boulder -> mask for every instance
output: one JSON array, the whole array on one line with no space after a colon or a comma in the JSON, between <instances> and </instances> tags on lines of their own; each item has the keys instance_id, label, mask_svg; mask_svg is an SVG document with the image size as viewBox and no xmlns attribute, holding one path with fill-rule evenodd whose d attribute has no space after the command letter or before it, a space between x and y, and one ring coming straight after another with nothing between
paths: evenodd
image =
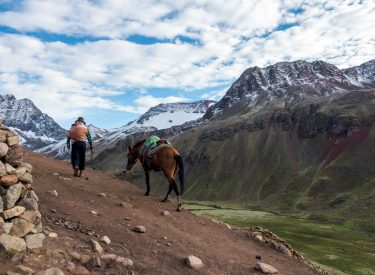
<instances>
[{"instance_id":1,"label":"boulder","mask_svg":"<svg viewBox=\"0 0 375 275\"><path fill-rule=\"evenodd\" d=\"M6 143L0 142L0 158L1 158L7 155L9 148L9 147Z\"/></svg>"},{"instance_id":2,"label":"boulder","mask_svg":"<svg viewBox=\"0 0 375 275\"><path fill-rule=\"evenodd\" d=\"M39 224L41 221L41 213L37 210L26 210L23 214L19 216L20 218L28 221L34 224Z\"/></svg>"},{"instance_id":3,"label":"boulder","mask_svg":"<svg viewBox=\"0 0 375 275\"><path fill-rule=\"evenodd\" d=\"M0 142L5 143L7 139L7 133L9 132L2 130L0 130Z\"/></svg>"},{"instance_id":4,"label":"boulder","mask_svg":"<svg viewBox=\"0 0 375 275\"><path fill-rule=\"evenodd\" d=\"M49 269L35 273L35 275L64 275L64 273L61 269L57 268L49 268Z\"/></svg>"},{"instance_id":5,"label":"boulder","mask_svg":"<svg viewBox=\"0 0 375 275\"><path fill-rule=\"evenodd\" d=\"M22 177L25 173L26 175L27 169L24 167L17 167L19 168L15 169L15 173L19 178Z\"/></svg>"},{"instance_id":6,"label":"boulder","mask_svg":"<svg viewBox=\"0 0 375 275\"><path fill-rule=\"evenodd\" d=\"M12 185L17 183L18 181L18 177L16 175L12 174L13 175L8 175L2 176L0 180L0 184L5 187L8 187Z\"/></svg>"},{"instance_id":7,"label":"boulder","mask_svg":"<svg viewBox=\"0 0 375 275\"><path fill-rule=\"evenodd\" d=\"M26 168L26 171L30 173L32 172L33 167L30 163L24 162L22 162L20 166Z\"/></svg>"},{"instance_id":8,"label":"boulder","mask_svg":"<svg viewBox=\"0 0 375 275\"><path fill-rule=\"evenodd\" d=\"M6 162L14 166L19 166L22 164L23 160L23 152L22 147L18 145L11 146L5 158Z\"/></svg>"},{"instance_id":9,"label":"boulder","mask_svg":"<svg viewBox=\"0 0 375 275\"><path fill-rule=\"evenodd\" d=\"M39 199L38 196L36 194L33 190L32 190L28 191L28 192L26 196L26 198L30 198L35 199L38 203Z\"/></svg>"},{"instance_id":10,"label":"boulder","mask_svg":"<svg viewBox=\"0 0 375 275\"><path fill-rule=\"evenodd\" d=\"M12 166L10 164L6 163L5 165L6 173L9 174L16 174L16 169Z\"/></svg>"},{"instance_id":11,"label":"boulder","mask_svg":"<svg viewBox=\"0 0 375 275\"><path fill-rule=\"evenodd\" d=\"M3 196L3 200L5 209L9 209L15 206L16 203L20 197L23 187L23 186L20 182L9 187L7 192L5 196Z\"/></svg>"},{"instance_id":12,"label":"boulder","mask_svg":"<svg viewBox=\"0 0 375 275\"><path fill-rule=\"evenodd\" d=\"M91 243L92 249L94 252L98 252L98 253L102 254L104 250L103 249L98 242L92 239L91 238Z\"/></svg>"},{"instance_id":13,"label":"boulder","mask_svg":"<svg viewBox=\"0 0 375 275\"><path fill-rule=\"evenodd\" d=\"M1 226L0 224L0 234L4 233L9 234L11 229L13 225L13 223L11 222L6 222Z\"/></svg>"},{"instance_id":14,"label":"boulder","mask_svg":"<svg viewBox=\"0 0 375 275\"><path fill-rule=\"evenodd\" d=\"M0 196L2 196L6 194L7 192L8 191L4 188L0 186Z\"/></svg>"},{"instance_id":15,"label":"boulder","mask_svg":"<svg viewBox=\"0 0 375 275\"><path fill-rule=\"evenodd\" d=\"M186 262L186 263L190 268L195 269L201 269L203 267L203 263L202 260L197 257L193 255L191 255L187 257Z\"/></svg>"},{"instance_id":16,"label":"boulder","mask_svg":"<svg viewBox=\"0 0 375 275\"><path fill-rule=\"evenodd\" d=\"M16 206L12 208L4 211L2 214L2 218L6 219L5 220L9 219L13 217L19 216L23 213L25 212L25 207L21 206Z\"/></svg>"},{"instance_id":17,"label":"boulder","mask_svg":"<svg viewBox=\"0 0 375 275\"><path fill-rule=\"evenodd\" d=\"M14 254L20 252L22 252L26 250L26 242L21 238L13 236L6 234L1 234L0 237L0 251L4 251L8 253Z\"/></svg>"},{"instance_id":18,"label":"boulder","mask_svg":"<svg viewBox=\"0 0 375 275\"><path fill-rule=\"evenodd\" d=\"M6 169L4 164L1 160L0 163L0 177L7 175L6 174Z\"/></svg>"},{"instance_id":19,"label":"boulder","mask_svg":"<svg viewBox=\"0 0 375 275\"><path fill-rule=\"evenodd\" d=\"M10 235L18 237L23 237L30 233L35 226L34 224L26 220L19 218L15 218L13 221L13 225L9 234Z\"/></svg>"},{"instance_id":20,"label":"boulder","mask_svg":"<svg viewBox=\"0 0 375 275\"><path fill-rule=\"evenodd\" d=\"M22 175L22 176L18 179L24 183L33 183L33 179L31 174L27 172L26 173Z\"/></svg>"},{"instance_id":21,"label":"boulder","mask_svg":"<svg viewBox=\"0 0 375 275\"><path fill-rule=\"evenodd\" d=\"M146 232L146 228L144 226L140 225L139 225L137 226L133 229L133 230L138 233L145 233Z\"/></svg>"},{"instance_id":22,"label":"boulder","mask_svg":"<svg viewBox=\"0 0 375 275\"><path fill-rule=\"evenodd\" d=\"M278 273L278 270L272 266L268 264L260 262L257 262L255 266L255 269L265 274L274 274Z\"/></svg>"},{"instance_id":23,"label":"boulder","mask_svg":"<svg viewBox=\"0 0 375 275\"><path fill-rule=\"evenodd\" d=\"M41 233L37 233L39 234L32 234L26 235L25 239L26 243L28 249L35 249L42 248L43 246L43 241L45 237L45 235Z\"/></svg>"},{"instance_id":24,"label":"boulder","mask_svg":"<svg viewBox=\"0 0 375 275\"><path fill-rule=\"evenodd\" d=\"M17 205L22 206L27 210L38 210L38 205L37 201L33 198L27 198L20 200L17 204Z\"/></svg>"},{"instance_id":25,"label":"boulder","mask_svg":"<svg viewBox=\"0 0 375 275\"><path fill-rule=\"evenodd\" d=\"M18 136L16 135L12 135L14 136L8 136L7 139L7 143L10 147L16 145L18 145L20 141Z\"/></svg>"}]
</instances>

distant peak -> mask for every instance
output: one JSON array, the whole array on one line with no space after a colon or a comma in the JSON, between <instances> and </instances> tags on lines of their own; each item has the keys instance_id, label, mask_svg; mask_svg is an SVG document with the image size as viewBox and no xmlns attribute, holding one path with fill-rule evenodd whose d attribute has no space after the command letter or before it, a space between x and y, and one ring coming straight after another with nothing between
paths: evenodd
<instances>
[{"instance_id":1,"label":"distant peak","mask_svg":"<svg viewBox=\"0 0 375 275\"><path fill-rule=\"evenodd\" d=\"M16 100L15 96L11 94L7 94L3 95L0 95L0 98L3 100L11 100L9 101L13 100Z\"/></svg>"}]
</instances>

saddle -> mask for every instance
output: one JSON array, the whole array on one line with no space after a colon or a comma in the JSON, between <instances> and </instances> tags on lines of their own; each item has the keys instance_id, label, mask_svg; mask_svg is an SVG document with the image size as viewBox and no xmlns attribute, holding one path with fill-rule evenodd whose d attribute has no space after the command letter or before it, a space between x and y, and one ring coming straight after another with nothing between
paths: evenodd
<instances>
[{"instance_id":1,"label":"saddle","mask_svg":"<svg viewBox=\"0 0 375 275\"><path fill-rule=\"evenodd\" d=\"M147 161L152 158L157 151L164 147L169 147L173 145L168 141L163 139L159 139L161 140L158 140L154 143L147 146L144 146L141 152L141 153L143 156L143 163L144 165L147 164Z\"/></svg>"}]
</instances>

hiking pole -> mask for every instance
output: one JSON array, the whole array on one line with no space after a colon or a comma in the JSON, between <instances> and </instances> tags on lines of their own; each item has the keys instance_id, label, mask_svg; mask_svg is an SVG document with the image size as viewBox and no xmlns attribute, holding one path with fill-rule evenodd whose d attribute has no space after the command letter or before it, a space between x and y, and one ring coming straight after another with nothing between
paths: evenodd
<instances>
[{"instance_id":1,"label":"hiking pole","mask_svg":"<svg viewBox=\"0 0 375 275\"><path fill-rule=\"evenodd\" d=\"M94 150L91 146L90 151L91 151L90 156L91 161L93 161L94 157Z\"/></svg>"}]
</instances>

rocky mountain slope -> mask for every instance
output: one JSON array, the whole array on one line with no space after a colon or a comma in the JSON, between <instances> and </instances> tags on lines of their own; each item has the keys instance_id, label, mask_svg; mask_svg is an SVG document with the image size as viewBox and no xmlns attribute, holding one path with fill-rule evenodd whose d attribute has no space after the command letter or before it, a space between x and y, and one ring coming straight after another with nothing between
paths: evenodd
<instances>
[{"instance_id":1,"label":"rocky mountain slope","mask_svg":"<svg viewBox=\"0 0 375 275\"><path fill-rule=\"evenodd\" d=\"M12 95L0 95L0 117L5 125L15 131L21 138L21 143L24 147L35 150L61 140L65 135L65 130L61 127L50 117L42 112L35 106L31 100L27 99L17 99Z\"/></svg>"},{"instance_id":2,"label":"rocky mountain slope","mask_svg":"<svg viewBox=\"0 0 375 275\"><path fill-rule=\"evenodd\" d=\"M241 102L243 107L237 111L245 113L251 112L255 113L267 105L276 105L280 107L291 105L302 100L318 97L332 95L338 93L344 93L355 89L375 87L375 59L358 66L342 70L331 64L322 61L308 62L304 61L286 62L281 62L264 68L252 67L244 71L238 80L235 81L222 99L218 102L210 107L203 119L210 119L222 116L227 117L233 115L232 111L225 116L223 113L234 104Z\"/></svg>"},{"instance_id":3,"label":"rocky mountain slope","mask_svg":"<svg viewBox=\"0 0 375 275\"><path fill-rule=\"evenodd\" d=\"M262 274L254 268L258 261L255 257L259 254L263 262L271 265L278 270L280 274L319 274L304 263L293 250L293 255L279 252L269 243L260 243L255 240L251 231L245 230L231 230L225 225L192 214L185 210L179 213L175 212L175 203L160 203L157 196L143 197L143 191L128 182L116 179L105 180L108 176L98 171L87 168L85 178L75 178L71 176L72 170L66 162L45 158L30 152L25 155L25 160L33 165L34 184L33 188L39 195L40 212L42 212L44 231L47 236L44 241L44 249L26 253L13 257L0 253L0 272L13 271L19 272L22 267L30 268L35 272L49 268L58 268L66 274L148 274L247 274ZM186 258L192 254L204 262L199 271L189 268L186 263ZM134 230L136 226L145 226L145 233L139 233ZM110 244L99 240L104 236L108 236ZM283 243L283 247L292 250L289 246ZM99 244L93 247L92 240Z\"/></svg>"}]
</instances>

